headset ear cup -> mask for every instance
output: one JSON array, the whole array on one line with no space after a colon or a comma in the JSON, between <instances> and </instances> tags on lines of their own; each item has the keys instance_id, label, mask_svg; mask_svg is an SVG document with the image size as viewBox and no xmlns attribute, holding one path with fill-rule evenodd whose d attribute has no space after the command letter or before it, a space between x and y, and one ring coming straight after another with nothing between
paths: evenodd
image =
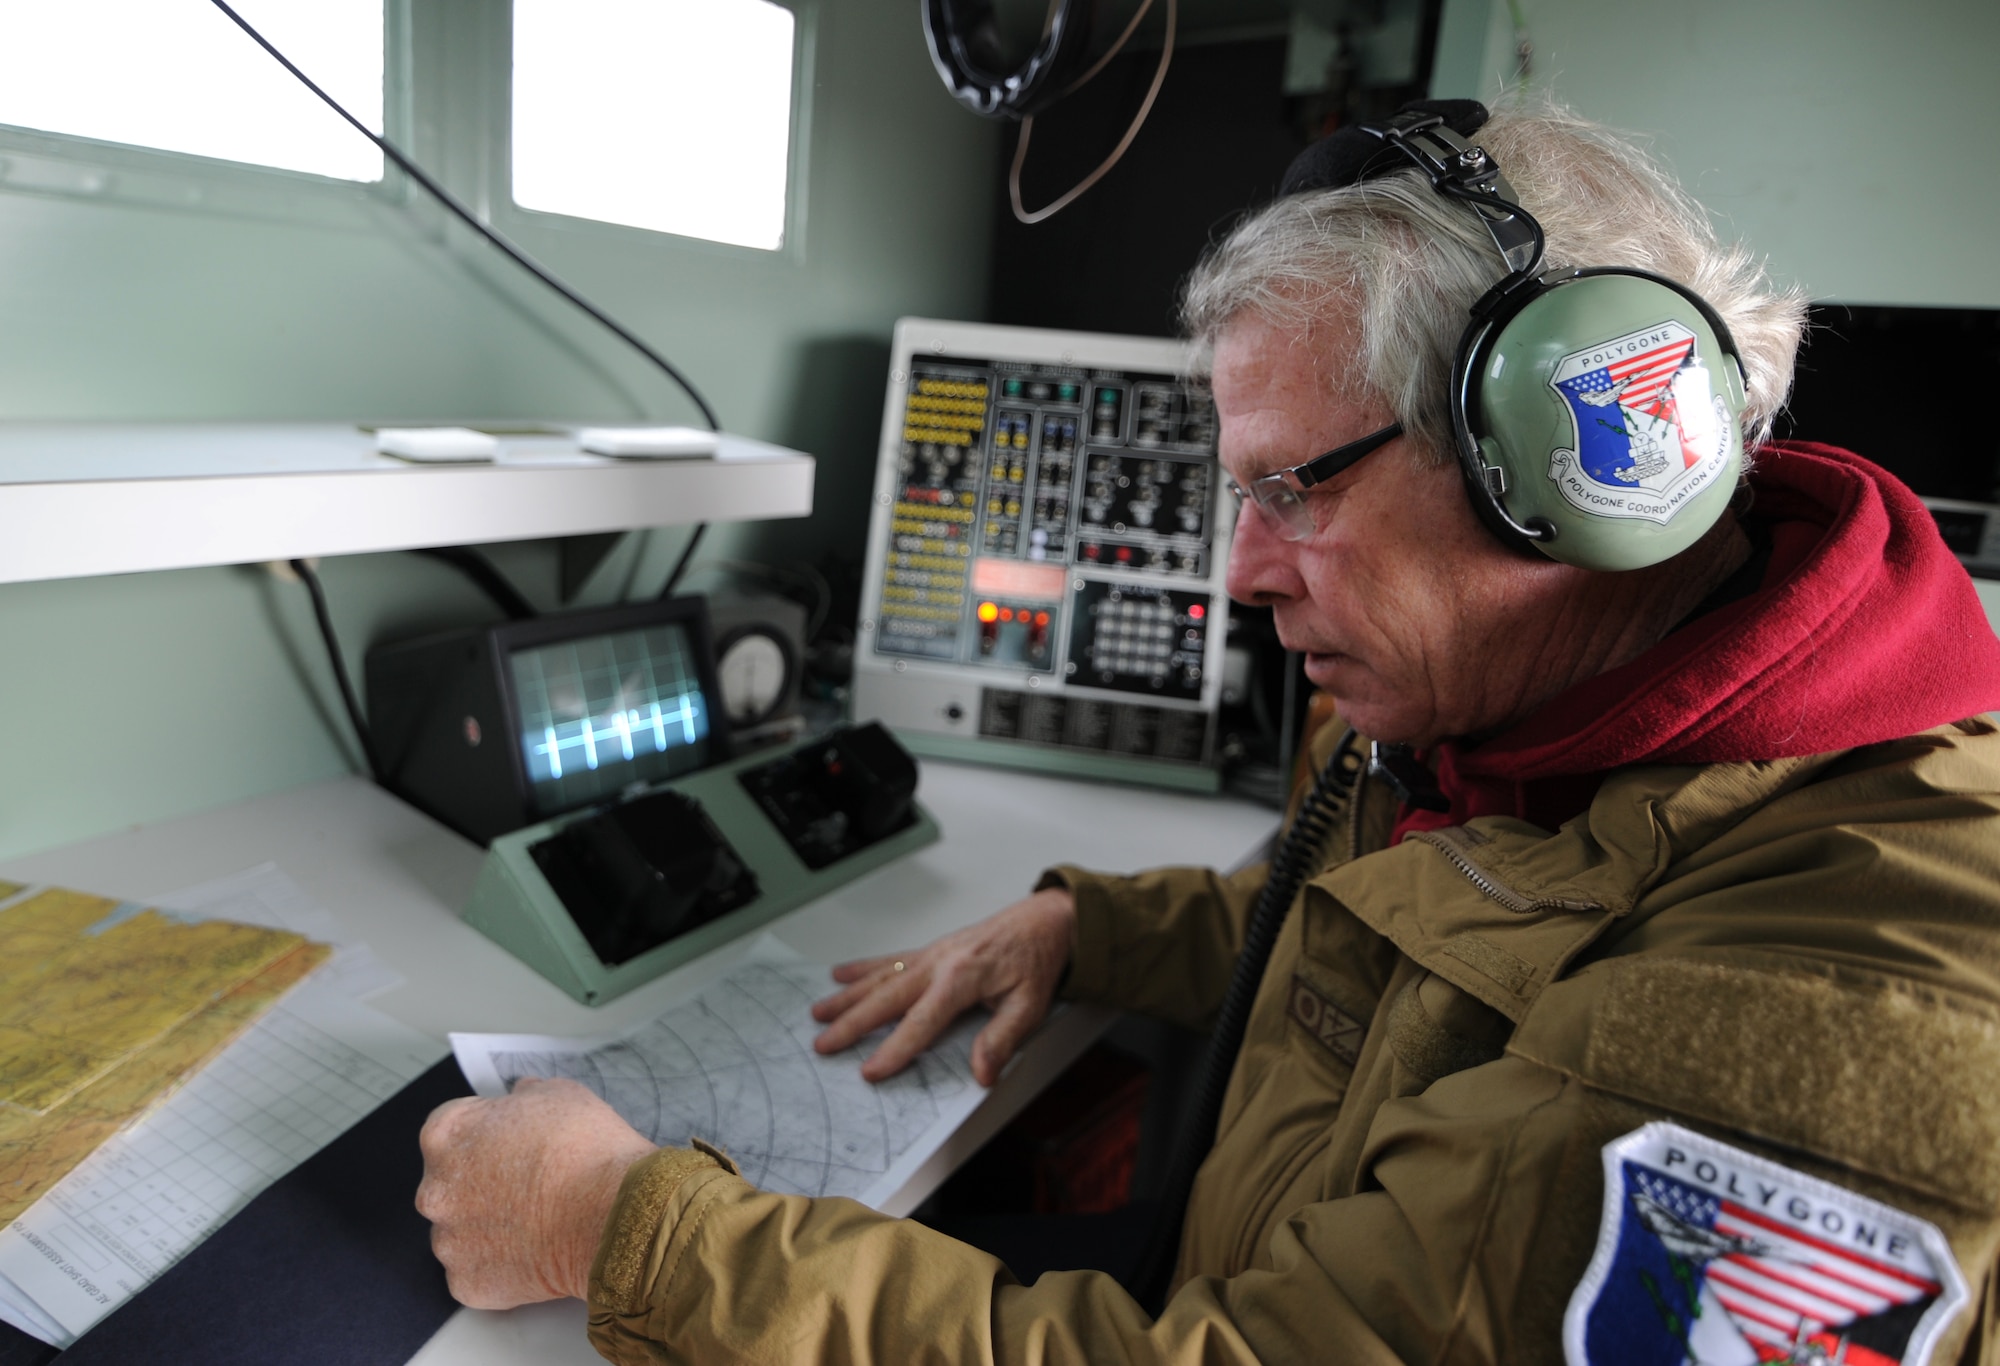
<instances>
[{"instance_id":1,"label":"headset ear cup","mask_svg":"<svg viewBox=\"0 0 2000 1366\"><path fill-rule=\"evenodd\" d=\"M1513 487L1517 476L1509 467L1505 453L1498 442L1489 437L1480 437L1477 442L1481 458L1480 471L1476 477L1467 470L1469 491L1474 494L1474 507L1484 524L1504 543L1522 552L1560 558L1549 544L1558 534L1558 530L1544 518L1532 517L1517 525L1506 512L1504 492Z\"/></svg>"},{"instance_id":2,"label":"headset ear cup","mask_svg":"<svg viewBox=\"0 0 2000 1366\"><path fill-rule=\"evenodd\" d=\"M1477 385L1493 340L1499 335L1512 309L1503 309L1496 315L1477 317L1460 339L1452 371L1450 403L1458 461L1469 501L1482 524L1503 544L1523 554L1534 555L1541 550L1535 535L1542 527L1519 525L1509 516L1504 499L1517 480L1516 472L1508 467L1506 450L1484 433Z\"/></svg>"},{"instance_id":3,"label":"headset ear cup","mask_svg":"<svg viewBox=\"0 0 2000 1366\"><path fill-rule=\"evenodd\" d=\"M1555 532L1538 541L1510 532L1503 540L1525 542L1552 559L1594 570L1620 571L1661 563L1695 543L1724 515L1742 469L1743 388L1733 342L1710 306L1677 284L1644 273L1604 268L1549 279L1495 318L1461 382L1481 469L1466 472L1483 483L1487 468L1501 471L1504 489L1486 494L1503 522L1532 531L1539 520Z\"/></svg>"},{"instance_id":4,"label":"headset ear cup","mask_svg":"<svg viewBox=\"0 0 2000 1366\"><path fill-rule=\"evenodd\" d=\"M1001 70L1000 42L991 0L922 0L923 29L935 69L954 98L968 110L983 117L1017 119L1039 112L1062 97L1085 65L1095 13L1095 0L1056 0L1047 19L1041 43L1022 65L1012 71Z\"/></svg>"}]
</instances>

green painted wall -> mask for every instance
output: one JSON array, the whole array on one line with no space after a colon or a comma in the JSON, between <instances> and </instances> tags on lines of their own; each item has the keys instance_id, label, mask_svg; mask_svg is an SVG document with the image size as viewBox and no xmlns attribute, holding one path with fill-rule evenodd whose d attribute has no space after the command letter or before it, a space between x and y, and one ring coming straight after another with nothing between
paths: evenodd
<instances>
[{"instance_id":1,"label":"green painted wall","mask_svg":"<svg viewBox=\"0 0 2000 1366\"><path fill-rule=\"evenodd\" d=\"M15 135L0 151L0 418L108 419L585 417L687 419L690 410L649 369L426 212L366 192L210 165L185 174L171 159L109 150L82 157L62 141ZM820 457L818 509L810 520L712 534L708 552L806 558L854 531L865 511L891 322L904 313L977 317L986 283L995 130L957 111L932 74L908 0L800 0L809 69L794 238L781 253L764 253L508 212L503 202L506 0L425 0L399 43L413 77L399 132L457 193L492 210L507 231L684 366L735 431L796 446ZM354 767L303 593L250 568L220 568L0 588L0 857L331 776ZM352 665L372 639L491 616L482 600L444 568L403 554L336 559L323 572ZM637 537L590 580L586 602L657 587L683 533ZM540 604L556 601L556 548L526 543L495 550L501 563Z\"/></svg>"},{"instance_id":2,"label":"green painted wall","mask_svg":"<svg viewBox=\"0 0 2000 1366\"><path fill-rule=\"evenodd\" d=\"M1533 45L1533 82L1589 117L1645 135L1727 234L1768 255L1775 277L1802 284L1815 299L1859 303L2000 307L2000 255L1993 252L1993 224L2000 219L2000 179L1975 170L1976 148L1999 122L2000 5L1981 0L1688 0L1669 6L1605 3L1601 0L1514 0ZM1514 30L1508 0L1448 0L1433 88L1438 95L1492 95L1513 69Z\"/></svg>"}]
</instances>

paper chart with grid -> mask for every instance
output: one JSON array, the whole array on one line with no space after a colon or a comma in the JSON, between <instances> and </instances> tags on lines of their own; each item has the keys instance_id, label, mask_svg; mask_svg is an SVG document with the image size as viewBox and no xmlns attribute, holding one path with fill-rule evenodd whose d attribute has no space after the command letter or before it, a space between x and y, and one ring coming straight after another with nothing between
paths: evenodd
<instances>
[{"instance_id":1,"label":"paper chart with grid","mask_svg":"<svg viewBox=\"0 0 2000 1366\"><path fill-rule=\"evenodd\" d=\"M821 1056L810 1045L821 1027L809 1015L810 1004L834 989L825 966L805 963L766 935L739 966L650 1021L614 1039L574 1040L536 1036L453 1034L451 1043L470 1084L482 1095L499 1095L524 1076L570 1078L594 1090L640 1132L660 1144L684 1145L697 1136L725 1150L752 1184L778 1193L847 1196L878 1206L896 1192L986 1097L970 1071L970 1045L985 1017L980 1012L961 1021L905 1071L882 1083L868 1083L859 1066L886 1031L837 1056Z\"/></svg>"}]
</instances>

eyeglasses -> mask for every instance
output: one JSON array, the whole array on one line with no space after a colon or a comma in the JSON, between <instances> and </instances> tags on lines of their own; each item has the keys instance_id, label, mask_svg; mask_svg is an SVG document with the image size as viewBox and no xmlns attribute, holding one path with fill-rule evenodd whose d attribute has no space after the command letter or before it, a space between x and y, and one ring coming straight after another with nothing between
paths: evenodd
<instances>
[{"instance_id":1,"label":"eyeglasses","mask_svg":"<svg viewBox=\"0 0 2000 1366\"><path fill-rule=\"evenodd\" d=\"M1253 502L1269 517L1276 534L1288 541L1305 541L1319 530L1303 495L1305 491L1331 479L1371 453L1404 433L1400 423L1394 423L1369 435L1336 448L1302 464L1255 478L1246 487L1231 479L1226 486L1240 503Z\"/></svg>"}]
</instances>

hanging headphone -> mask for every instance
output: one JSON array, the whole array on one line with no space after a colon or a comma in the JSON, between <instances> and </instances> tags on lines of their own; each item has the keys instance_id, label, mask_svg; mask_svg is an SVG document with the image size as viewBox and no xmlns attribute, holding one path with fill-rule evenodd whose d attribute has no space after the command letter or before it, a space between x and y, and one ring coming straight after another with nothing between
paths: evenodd
<instances>
[{"instance_id":1,"label":"hanging headphone","mask_svg":"<svg viewBox=\"0 0 2000 1366\"><path fill-rule=\"evenodd\" d=\"M1025 63L1011 72L1003 70L999 34L991 0L923 0L923 27L933 63L955 100L982 117L1019 119L1043 110L1062 96L1085 66L1095 8L1094 0L1055 0L1040 41Z\"/></svg>"},{"instance_id":2,"label":"hanging headphone","mask_svg":"<svg viewBox=\"0 0 2000 1366\"><path fill-rule=\"evenodd\" d=\"M1487 152L1466 140L1486 118L1486 109L1472 101L1440 101L1411 106L1385 122L1342 131L1296 162L1282 192L1355 182L1413 162L1439 193L1466 204L1490 234L1507 272L1475 305L1455 351L1448 395L1457 459L1476 514L1505 544L1583 568L1615 572L1661 563L1697 542L1726 511L1744 465L1740 419L1746 400L1740 356L1727 326L1710 304L1681 284L1636 268L1596 267L1543 272L1544 235Z\"/></svg>"}]
</instances>

